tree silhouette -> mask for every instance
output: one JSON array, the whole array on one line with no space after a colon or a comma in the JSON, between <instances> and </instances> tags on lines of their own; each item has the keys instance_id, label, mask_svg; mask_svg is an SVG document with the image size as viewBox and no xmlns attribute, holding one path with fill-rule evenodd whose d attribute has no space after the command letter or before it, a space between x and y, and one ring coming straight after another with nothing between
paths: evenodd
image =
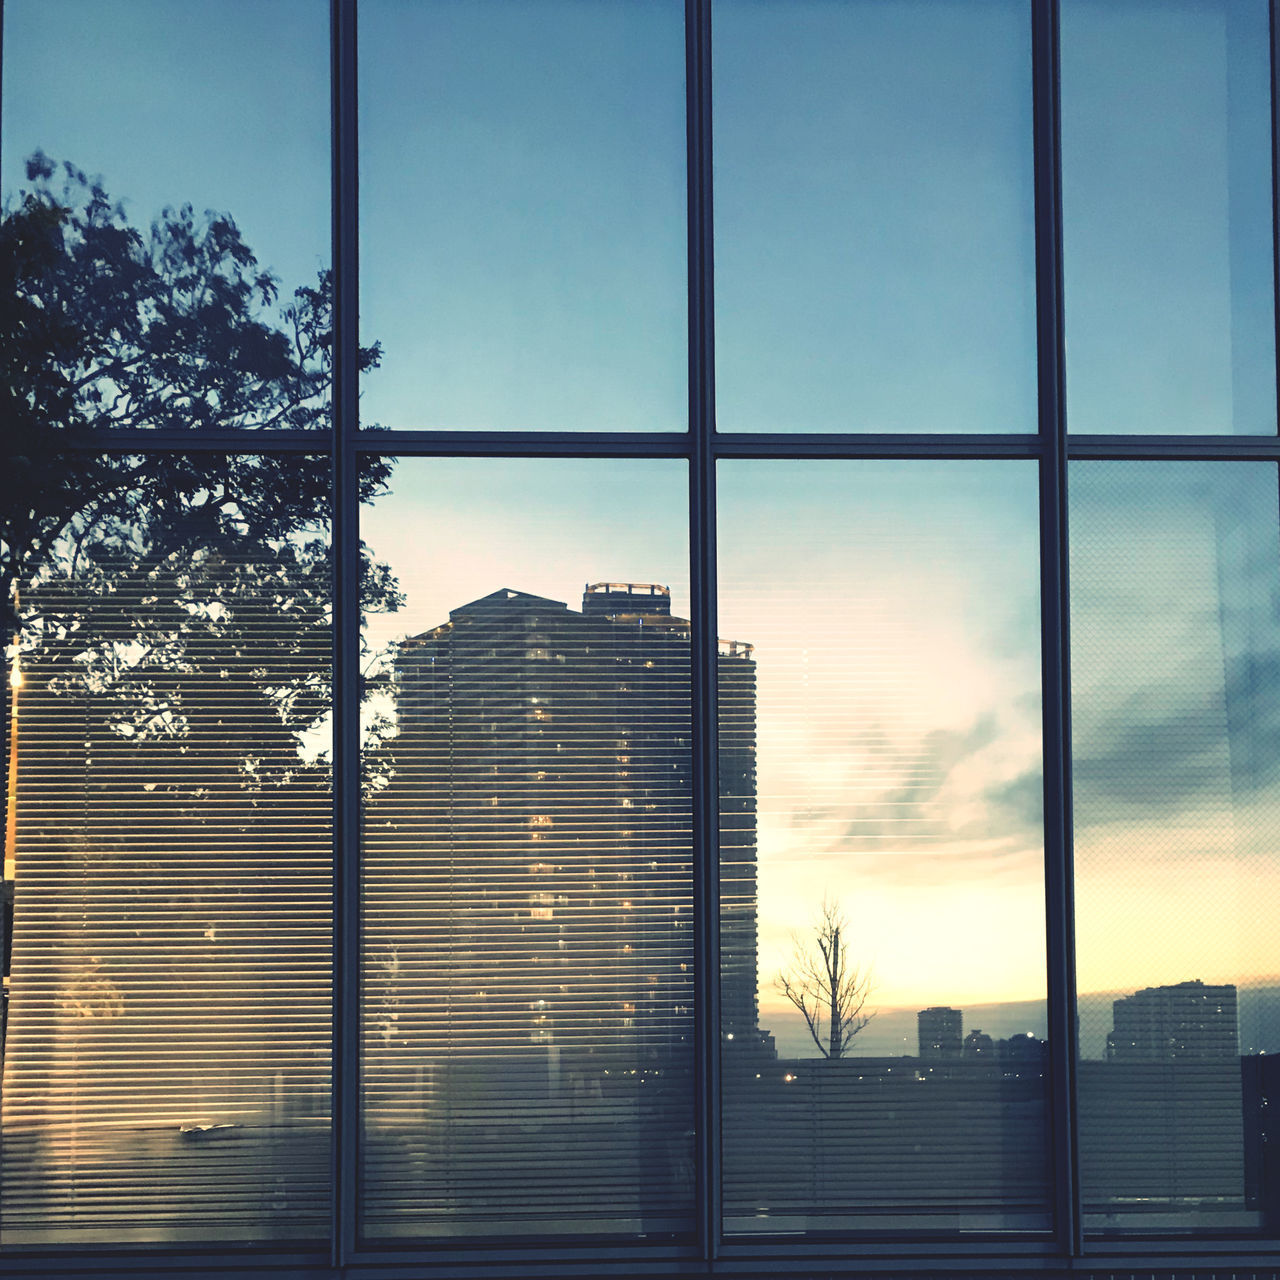
<instances>
[{"instance_id":1,"label":"tree silhouette","mask_svg":"<svg viewBox=\"0 0 1280 1280\"><path fill-rule=\"evenodd\" d=\"M322 437L312 457L262 455L230 460L176 452L141 460L129 453L68 454L65 446L109 431L151 429L206 437L232 429L320 429L328 425L332 346L331 280L327 271L277 313L278 281L260 267L229 215L167 208L146 235L128 224L121 206L111 202L101 184L68 164L55 191L56 164L38 152L27 161L28 188L0 225L0 411L8 464L0 478L0 586L11 608L11 587L26 567L43 562L78 519L77 540L101 530L114 514L145 521L155 538L194 535L195 528L174 516L200 507L207 524L230 515L242 537L280 539L324 521L329 499ZM384 463L368 466L360 482L364 499L379 491L389 471ZM377 344L360 349L360 370L376 367L381 353Z\"/></svg>"},{"instance_id":2,"label":"tree silhouette","mask_svg":"<svg viewBox=\"0 0 1280 1280\"><path fill-rule=\"evenodd\" d=\"M275 893L286 903L289 874L328 847L330 778L325 721L332 702L332 602L328 536L332 302L328 272L281 304L277 280L259 264L229 215L167 208L145 233L132 226L98 181L36 153L27 163L28 186L0 221L0 604L6 649L21 666L19 740L5 743L16 768L17 837L58 885L27 882L19 929L65 939L51 955L68 957L57 1002L65 1018L116 1017L130 960L89 954L95 935L82 924L107 889L137 904L138 953L199 1004L215 919L236 920L238 905ZM315 431L315 451L246 452L240 435L230 451L174 445L174 436L204 443L228 431ZM390 570L365 556L360 603L369 610L398 608L401 598ZM143 922L158 900L174 922L172 937L150 951ZM362 501L384 490L391 460L368 460L358 481ZM124 432L165 432L162 451L120 443ZM377 344L359 349L361 371L378 365ZM240 959L217 962L254 968L248 942Z\"/></svg>"},{"instance_id":3,"label":"tree silhouette","mask_svg":"<svg viewBox=\"0 0 1280 1280\"><path fill-rule=\"evenodd\" d=\"M229 702L228 661L240 677L236 695L262 704L252 719L257 741L240 762L247 785L259 787L298 775L297 737L323 717L329 698L327 523L330 498L326 440L332 375L331 282L327 271L278 309L278 281L260 267L230 216L167 208L145 234L130 225L99 182L38 152L27 161L28 187L0 224L0 420L6 453L0 476L0 593L8 637L19 630L24 666L54 672L63 692L74 677L113 717L109 731L139 744L185 740L189 755L203 732L212 744L218 723L191 706L200 673L218 667L220 700ZM78 448L109 432L150 429L208 439L223 431L317 430L316 453L135 452ZM365 560L364 606L395 609L400 599L388 570ZM253 634L248 619L279 616L283 609L297 619L297 634L288 644ZM362 500L383 490L390 462L373 459L361 474ZM168 674L182 673L183 708L157 692ZM360 370L378 365L377 344L360 349Z\"/></svg>"},{"instance_id":4,"label":"tree silhouette","mask_svg":"<svg viewBox=\"0 0 1280 1280\"><path fill-rule=\"evenodd\" d=\"M835 901L824 895L819 914L814 923L811 938L794 937L795 951L791 968L780 973L776 981L777 988L802 1014L815 1045L826 1058L837 1059L844 1055L855 1037L869 1022L875 1014L863 1012L872 990L872 972L851 961L848 948L848 918Z\"/></svg>"}]
</instances>

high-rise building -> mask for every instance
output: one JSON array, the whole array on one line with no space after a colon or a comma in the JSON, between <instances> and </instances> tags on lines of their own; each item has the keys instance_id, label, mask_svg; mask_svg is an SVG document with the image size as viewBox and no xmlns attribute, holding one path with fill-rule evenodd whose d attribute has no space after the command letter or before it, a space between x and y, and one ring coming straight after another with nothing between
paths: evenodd
<instances>
[{"instance_id":1,"label":"high-rise building","mask_svg":"<svg viewBox=\"0 0 1280 1280\"><path fill-rule=\"evenodd\" d=\"M1233 984L1207 985L1198 979L1172 985L1143 989L1113 1002L1113 1031L1108 1035L1106 1048L1108 1061L1218 1061L1238 1058L1237 989Z\"/></svg>"},{"instance_id":2,"label":"high-rise building","mask_svg":"<svg viewBox=\"0 0 1280 1280\"><path fill-rule=\"evenodd\" d=\"M961 1056L962 1044L963 1016L961 1011L950 1007L930 1007L917 1013L919 1054L920 1058L952 1058Z\"/></svg>"},{"instance_id":3,"label":"high-rise building","mask_svg":"<svg viewBox=\"0 0 1280 1280\"><path fill-rule=\"evenodd\" d=\"M617 1067L645 1070L691 1050L693 996L692 755L689 622L672 616L667 587L599 582L585 588L581 613L548 598L505 589L451 611L448 622L402 642L393 675L398 726L389 784L368 803L365 844L367 1037L400 1062L480 1061L493 1055L545 1058L555 1073ZM737 1038L756 1039L755 678L749 647L728 644L719 657L723 1026Z\"/></svg>"}]
</instances>

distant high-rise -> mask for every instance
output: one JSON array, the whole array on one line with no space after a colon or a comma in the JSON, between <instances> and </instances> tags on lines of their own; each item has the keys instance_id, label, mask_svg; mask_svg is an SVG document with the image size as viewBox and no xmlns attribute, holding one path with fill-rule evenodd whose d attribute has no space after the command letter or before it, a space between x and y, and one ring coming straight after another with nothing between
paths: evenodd
<instances>
[{"instance_id":1,"label":"distant high-rise","mask_svg":"<svg viewBox=\"0 0 1280 1280\"><path fill-rule=\"evenodd\" d=\"M505 589L451 611L448 622L402 643L395 668L397 735L391 783L368 806L366 883L369 900L396 906L367 913L364 934L369 964L368 1034L421 1060L544 1051L565 1067L588 1060L654 1064L691 1043L693 994L690 623L671 614L667 587L602 582L586 587L580 614L558 601ZM755 673L748 646L725 646L719 660L723 1026L748 1041L756 1038Z\"/></svg>"},{"instance_id":2,"label":"distant high-rise","mask_svg":"<svg viewBox=\"0 0 1280 1280\"><path fill-rule=\"evenodd\" d=\"M961 1055L962 1045L963 1016L961 1011L950 1007L931 1007L917 1012L918 1026L919 1057L924 1058L956 1058Z\"/></svg>"},{"instance_id":3,"label":"distant high-rise","mask_svg":"<svg viewBox=\"0 0 1280 1280\"><path fill-rule=\"evenodd\" d=\"M1197 979L1172 985L1142 989L1113 1003L1113 1030L1107 1038L1107 1058L1111 1061L1218 1061L1238 1057L1237 992L1235 985L1207 985Z\"/></svg>"}]
</instances>

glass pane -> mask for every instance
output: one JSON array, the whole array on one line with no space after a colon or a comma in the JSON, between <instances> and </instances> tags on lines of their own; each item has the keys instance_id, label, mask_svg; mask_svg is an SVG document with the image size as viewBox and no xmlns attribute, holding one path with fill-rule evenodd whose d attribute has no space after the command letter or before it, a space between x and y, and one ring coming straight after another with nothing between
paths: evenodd
<instances>
[{"instance_id":1,"label":"glass pane","mask_svg":"<svg viewBox=\"0 0 1280 1280\"><path fill-rule=\"evenodd\" d=\"M1037 423L1029 6L1014 0L787 0L732 0L714 5L717 426L723 431L1032 432Z\"/></svg>"},{"instance_id":2,"label":"glass pane","mask_svg":"<svg viewBox=\"0 0 1280 1280\"><path fill-rule=\"evenodd\" d=\"M1278 1231L1274 1116L1280 1103L1280 954L1273 917L1280 881L1275 835L1280 823L1280 610L1277 469L1271 464L1081 462L1071 468L1071 563L1072 691L1082 1179L1086 1224L1097 1230Z\"/></svg>"},{"instance_id":3,"label":"glass pane","mask_svg":"<svg viewBox=\"0 0 1280 1280\"><path fill-rule=\"evenodd\" d=\"M1064 0L1061 21L1063 194L1067 398L1071 430L1096 433L1276 433L1276 398L1272 196L1269 6L1260 0Z\"/></svg>"},{"instance_id":4,"label":"glass pane","mask_svg":"<svg viewBox=\"0 0 1280 1280\"><path fill-rule=\"evenodd\" d=\"M367 617L368 667L381 703L367 736L363 920L363 1230L369 1237L688 1233L693 1222L692 935L687 479L678 462L471 460L401 461L395 469L395 493L368 512L364 537L401 579L406 605L398 617Z\"/></svg>"},{"instance_id":5,"label":"glass pane","mask_svg":"<svg viewBox=\"0 0 1280 1280\"><path fill-rule=\"evenodd\" d=\"M326 724L331 656L328 540L318 522L327 502L326 459L81 457L44 459L75 497L22 528L28 555L5 582L17 612L16 651L11 647L5 893L13 908L11 966L7 971L0 1173L4 1242L10 1245L323 1239L328 1230L332 804Z\"/></svg>"},{"instance_id":6,"label":"glass pane","mask_svg":"<svg viewBox=\"0 0 1280 1280\"><path fill-rule=\"evenodd\" d=\"M1031 462L722 463L719 490L723 961L724 1193L727 1230L735 1232L1040 1230L1048 1226L1044 903L1036 471Z\"/></svg>"},{"instance_id":7,"label":"glass pane","mask_svg":"<svg viewBox=\"0 0 1280 1280\"><path fill-rule=\"evenodd\" d=\"M57 407L58 426L208 431L237 427L327 428L328 422L329 114L328 6L315 0L227 0L216 8L183 0L10 0L4 6L3 155L6 255L21 265L18 297L40 309L16 314L36 327L0 338L24 355L34 348L68 385Z\"/></svg>"},{"instance_id":8,"label":"glass pane","mask_svg":"<svg viewBox=\"0 0 1280 1280\"><path fill-rule=\"evenodd\" d=\"M362 334L383 344L382 370L365 387L361 410L364 423L407 428L684 431L687 423L686 191L683 5L677 0L365 0L360 9Z\"/></svg>"}]
</instances>

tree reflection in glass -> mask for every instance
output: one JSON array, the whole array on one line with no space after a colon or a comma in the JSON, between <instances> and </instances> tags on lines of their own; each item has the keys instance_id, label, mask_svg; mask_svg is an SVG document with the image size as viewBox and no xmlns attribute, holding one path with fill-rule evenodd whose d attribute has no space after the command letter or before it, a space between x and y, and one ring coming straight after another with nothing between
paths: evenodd
<instances>
[{"instance_id":1,"label":"tree reflection in glass","mask_svg":"<svg viewBox=\"0 0 1280 1280\"><path fill-rule=\"evenodd\" d=\"M330 706L331 632L327 458L323 455L93 450L94 437L121 430L197 437L237 430L324 430L329 418L331 308L327 273L278 307L278 281L260 266L230 217L171 208L142 233L97 182L38 153L28 161L28 185L0 225L6 281L0 319L6 393L1 580L11 681L5 883L14 910L4 1049L4 1229L7 1242L323 1236L327 1220L331 782L325 728ZM370 607L395 605L395 588L383 572L367 574ZM365 471L363 493L380 488L386 469L376 464Z\"/></svg>"}]
</instances>

